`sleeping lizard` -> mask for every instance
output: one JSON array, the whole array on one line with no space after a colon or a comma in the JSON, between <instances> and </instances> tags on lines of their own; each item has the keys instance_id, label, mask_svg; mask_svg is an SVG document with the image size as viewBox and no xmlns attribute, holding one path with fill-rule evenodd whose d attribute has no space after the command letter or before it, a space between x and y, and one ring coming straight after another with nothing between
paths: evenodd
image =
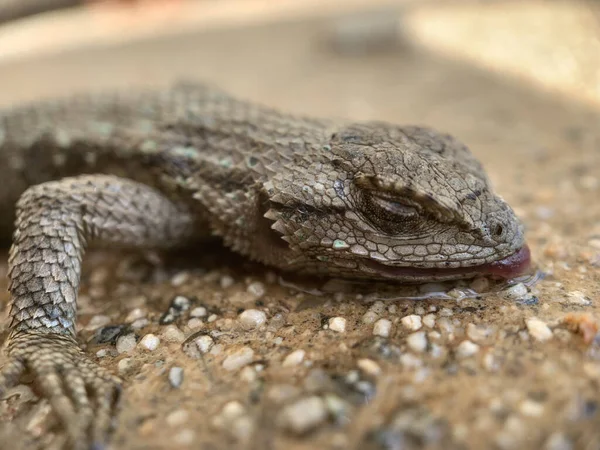
<instances>
[{"instance_id":1,"label":"sleeping lizard","mask_svg":"<svg viewBox=\"0 0 600 450\"><path fill-rule=\"evenodd\" d=\"M180 84L165 90L78 96L0 111L0 163L4 169L4 186L0 194L0 233L6 237L14 230L9 259L10 320L6 363L0 375L0 396L17 383L23 371L30 372L65 428L73 449L97 448L107 440L121 381L82 352L75 339L77 299L83 253L87 246L124 247L135 249L173 249L210 236L220 237L226 246L252 259L283 271L315 275L414 283L488 275L509 278L526 271L530 258L522 227L511 208L493 192L485 172L466 147L451 136L427 128L375 122L357 123L292 116L249 102L237 100L217 89L191 84Z\"/></svg>"}]
</instances>

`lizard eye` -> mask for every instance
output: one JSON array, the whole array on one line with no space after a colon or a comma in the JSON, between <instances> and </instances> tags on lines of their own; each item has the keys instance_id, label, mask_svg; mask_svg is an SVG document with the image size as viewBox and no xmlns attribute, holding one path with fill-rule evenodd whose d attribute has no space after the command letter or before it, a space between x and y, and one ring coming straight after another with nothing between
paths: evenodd
<instances>
[{"instance_id":1,"label":"lizard eye","mask_svg":"<svg viewBox=\"0 0 600 450\"><path fill-rule=\"evenodd\" d=\"M419 210L417 206L406 200L382 195L378 193L368 192L364 192L361 201L361 209L368 220L374 225L382 231L391 234L395 234L412 227L419 217Z\"/></svg>"}]
</instances>

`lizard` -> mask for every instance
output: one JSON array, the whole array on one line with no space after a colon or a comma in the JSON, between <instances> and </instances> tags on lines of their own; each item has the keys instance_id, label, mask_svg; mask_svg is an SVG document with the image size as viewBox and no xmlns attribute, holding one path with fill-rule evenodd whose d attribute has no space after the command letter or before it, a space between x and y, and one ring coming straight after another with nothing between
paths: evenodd
<instances>
[{"instance_id":1,"label":"lizard","mask_svg":"<svg viewBox=\"0 0 600 450\"><path fill-rule=\"evenodd\" d=\"M14 229L9 256L10 323L6 346L7 361L0 373L0 396L16 384L24 371L30 372L65 428L73 449L99 448L108 438L122 381L88 357L76 342L77 297L83 254L88 245L140 249L173 249L214 235L236 252L279 270L313 275L406 283L469 278L482 275L509 278L524 273L531 263L522 223L503 199L495 194L481 164L460 140L429 127L400 125L380 121L358 122L297 116L231 96L218 88L184 81L167 88L75 95L0 110L0 164L4 169L4 185L0 195L0 233L7 237Z\"/></svg>"}]
</instances>

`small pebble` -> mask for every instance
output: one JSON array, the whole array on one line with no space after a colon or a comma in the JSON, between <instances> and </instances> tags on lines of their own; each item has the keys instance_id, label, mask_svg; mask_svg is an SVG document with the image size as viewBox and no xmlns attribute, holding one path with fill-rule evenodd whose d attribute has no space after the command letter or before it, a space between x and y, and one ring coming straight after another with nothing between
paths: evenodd
<instances>
[{"instance_id":1,"label":"small pebble","mask_svg":"<svg viewBox=\"0 0 600 450\"><path fill-rule=\"evenodd\" d=\"M464 358L470 357L474 355L478 352L480 347L476 344L468 340L463 340L458 346L456 350L457 357Z\"/></svg>"},{"instance_id":2,"label":"small pebble","mask_svg":"<svg viewBox=\"0 0 600 450\"><path fill-rule=\"evenodd\" d=\"M426 333L422 331L416 332L409 335L406 340L409 347L412 350L419 353L425 351L427 347L427 340Z\"/></svg>"},{"instance_id":3,"label":"small pebble","mask_svg":"<svg viewBox=\"0 0 600 450\"><path fill-rule=\"evenodd\" d=\"M191 318L187 323L187 327L191 330L195 330L203 327L204 323L201 319L197 318Z\"/></svg>"},{"instance_id":4,"label":"small pebble","mask_svg":"<svg viewBox=\"0 0 600 450\"><path fill-rule=\"evenodd\" d=\"M127 372L131 369L132 365L132 358L124 358L119 361L117 366L118 370L119 373L123 374Z\"/></svg>"},{"instance_id":5,"label":"small pebble","mask_svg":"<svg viewBox=\"0 0 600 450\"><path fill-rule=\"evenodd\" d=\"M290 367L299 365L304 359L305 355L305 351L301 349L294 351L286 356L286 357L283 361L282 366L285 367Z\"/></svg>"},{"instance_id":6,"label":"small pebble","mask_svg":"<svg viewBox=\"0 0 600 450\"><path fill-rule=\"evenodd\" d=\"M265 323L267 319L266 314L262 311L254 309L249 309L242 312L239 316L239 321L244 329L249 330L257 328L261 325Z\"/></svg>"},{"instance_id":7,"label":"small pebble","mask_svg":"<svg viewBox=\"0 0 600 450\"><path fill-rule=\"evenodd\" d=\"M136 340L135 335L131 333L131 334L124 335L119 337L116 342L116 349L119 354L123 353L130 352L135 348L136 344Z\"/></svg>"},{"instance_id":8,"label":"small pebble","mask_svg":"<svg viewBox=\"0 0 600 450\"><path fill-rule=\"evenodd\" d=\"M160 340L156 335L152 334L147 334L140 340L139 345L143 348L149 351L153 351L157 349L160 343Z\"/></svg>"},{"instance_id":9,"label":"small pebble","mask_svg":"<svg viewBox=\"0 0 600 450\"><path fill-rule=\"evenodd\" d=\"M166 325L172 323L176 320L186 311L190 308L191 304L191 300L184 296L178 295L173 298L166 312L161 316L159 320L159 324Z\"/></svg>"},{"instance_id":10,"label":"small pebble","mask_svg":"<svg viewBox=\"0 0 600 450\"><path fill-rule=\"evenodd\" d=\"M392 324L390 320L386 319L380 319L375 322L373 329L373 335L384 337L389 337L391 330Z\"/></svg>"},{"instance_id":11,"label":"small pebble","mask_svg":"<svg viewBox=\"0 0 600 450\"><path fill-rule=\"evenodd\" d=\"M520 403L519 407L519 411L525 416L530 417L539 417L543 415L544 411L544 405L538 402L528 399L526 399Z\"/></svg>"},{"instance_id":12,"label":"small pebble","mask_svg":"<svg viewBox=\"0 0 600 450\"><path fill-rule=\"evenodd\" d=\"M163 331L161 335L167 342L171 342L180 343L185 340L185 335L177 326L173 325L168 325Z\"/></svg>"},{"instance_id":13,"label":"small pebble","mask_svg":"<svg viewBox=\"0 0 600 450\"><path fill-rule=\"evenodd\" d=\"M345 332L346 324L346 319L342 317L334 317L329 319L328 323L329 325L329 329L336 332L343 333Z\"/></svg>"},{"instance_id":14,"label":"small pebble","mask_svg":"<svg viewBox=\"0 0 600 450\"><path fill-rule=\"evenodd\" d=\"M300 435L312 430L320 425L326 420L328 415L326 405L322 398L316 396L312 396L297 401L283 408L279 418L281 426L294 433Z\"/></svg>"},{"instance_id":15,"label":"small pebble","mask_svg":"<svg viewBox=\"0 0 600 450\"><path fill-rule=\"evenodd\" d=\"M220 285L222 289L226 289L230 287L235 283L234 279L230 276L229 275L225 275L220 278Z\"/></svg>"},{"instance_id":16,"label":"small pebble","mask_svg":"<svg viewBox=\"0 0 600 450\"><path fill-rule=\"evenodd\" d=\"M194 430L190 429L185 429L183 430L182 430L174 436L174 440L176 444L181 445L191 445L196 439L195 433Z\"/></svg>"},{"instance_id":17,"label":"small pebble","mask_svg":"<svg viewBox=\"0 0 600 450\"><path fill-rule=\"evenodd\" d=\"M131 329L135 330L139 330L149 325L150 321L146 318L141 318L134 321L130 324Z\"/></svg>"},{"instance_id":18,"label":"small pebble","mask_svg":"<svg viewBox=\"0 0 600 450\"><path fill-rule=\"evenodd\" d=\"M257 299L261 298L265 295L266 291L264 284L260 282L254 282L250 284L249 284L246 291Z\"/></svg>"},{"instance_id":19,"label":"small pebble","mask_svg":"<svg viewBox=\"0 0 600 450\"><path fill-rule=\"evenodd\" d=\"M479 293L482 293L488 291L490 282L489 282L488 278L484 277L477 277L471 282L470 287L470 288Z\"/></svg>"},{"instance_id":20,"label":"small pebble","mask_svg":"<svg viewBox=\"0 0 600 450\"><path fill-rule=\"evenodd\" d=\"M491 334L491 330L489 328L479 325L479 326L472 323L467 324L466 333L469 338L473 341L479 342L485 340Z\"/></svg>"},{"instance_id":21,"label":"small pebble","mask_svg":"<svg viewBox=\"0 0 600 450\"><path fill-rule=\"evenodd\" d=\"M580 291L574 291L567 293L567 296L566 303L574 305L585 306L590 306L592 303L592 301Z\"/></svg>"},{"instance_id":22,"label":"small pebble","mask_svg":"<svg viewBox=\"0 0 600 450\"><path fill-rule=\"evenodd\" d=\"M170 368L168 375L168 379L171 386L175 388L179 388L183 382L184 376L184 369L181 367L175 367L177 366Z\"/></svg>"},{"instance_id":23,"label":"small pebble","mask_svg":"<svg viewBox=\"0 0 600 450\"><path fill-rule=\"evenodd\" d=\"M574 447L574 445L570 439L562 433L558 432L555 432L550 435L545 444L544 450L572 450Z\"/></svg>"},{"instance_id":24,"label":"small pebble","mask_svg":"<svg viewBox=\"0 0 600 450\"><path fill-rule=\"evenodd\" d=\"M214 344L214 340L209 336L208 335L204 335L199 337L195 340L195 342L198 348L202 353L206 353L210 351Z\"/></svg>"},{"instance_id":25,"label":"small pebble","mask_svg":"<svg viewBox=\"0 0 600 450\"><path fill-rule=\"evenodd\" d=\"M553 334L551 330L546 323L536 318L531 318L526 321L527 328L531 336L536 340L542 342L546 341L552 338Z\"/></svg>"},{"instance_id":26,"label":"small pebble","mask_svg":"<svg viewBox=\"0 0 600 450\"><path fill-rule=\"evenodd\" d=\"M207 318L207 322L210 323L215 322L213 321L217 320L218 316L216 314L212 314Z\"/></svg>"},{"instance_id":27,"label":"small pebble","mask_svg":"<svg viewBox=\"0 0 600 450\"><path fill-rule=\"evenodd\" d=\"M189 273L187 272L180 272L176 274L171 278L171 284L173 287L177 287L181 286L187 282L189 278Z\"/></svg>"},{"instance_id":28,"label":"small pebble","mask_svg":"<svg viewBox=\"0 0 600 450\"><path fill-rule=\"evenodd\" d=\"M378 318L378 314L372 311L368 311L363 315L362 322L365 324L369 325L374 323Z\"/></svg>"},{"instance_id":29,"label":"small pebble","mask_svg":"<svg viewBox=\"0 0 600 450\"><path fill-rule=\"evenodd\" d=\"M166 417L166 421L168 425L173 426L179 426L188 421L189 415L188 411L181 409L173 411Z\"/></svg>"},{"instance_id":30,"label":"small pebble","mask_svg":"<svg viewBox=\"0 0 600 450\"><path fill-rule=\"evenodd\" d=\"M357 365L365 374L376 377L381 373L381 369L379 365L373 360L364 358L357 361Z\"/></svg>"},{"instance_id":31,"label":"small pebble","mask_svg":"<svg viewBox=\"0 0 600 450\"><path fill-rule=\"evenodd\" d=\"M509 299L513 299L515 300L520 299L524 297L528 294L528 290L526 286L522 283L518 283L502 291L503 296Z\"/></svg>"},{"instance_id":32,"label":"small pebble","mask_svg":"<svg viewBox=\"0 0 600 450\"><path fill-rule=\"evenodd\" d=\"M419 330L422 326L422 320L421 316L415 315L410 315L402 318L401 321L402 325L406 328L412 331L415 331Z\"/></svg>"},{"instance_id":33,"label":"small pebble","mask_svg":"<svg viewBox=\"0 0 600 450\"><path fill-rule=\"evenodd\" d=\"M202 306L200 306L193 308L190 312L190 317L196 318L205 317L206 317L208 313L206 308Z\"/></svg>"},{"instance_id":34,"label":"small pebble","mask_svg":"<svg viewBox=\"0 0 600 450\"><path fill-rule=\"evenodd\" d=\"M86 330L93 331L101 327L103 327L107 325L111 322L111 318L109 316L103 315L96 315L91 318L91 319L85 328Z\"/></svg>"},{"instance_id":35,"label":"small pebble","mask_svg":"<svg viewBox=\"0 0 600 450\"><path fill-rule=\"evenodd\" d=\"M254 356L254 352L251 348L247 347L243 347L226 357L222 364L225 369L229 371L233 371L239 369L244 366L251 363Z\"/></svg>"},{"instance_id":36,"label":"small pebble","mask_svg":"<svg viewBox=\"0 0 600 450\"><path fill-rule=\"evenodd\" d=\"M146 316L146 312L140 308L134 308L134 309L130 311L126 317L125 321L129 323L133 322Z\"/></svg>"},{"instance_id":37,"label":"small pebble","mask_svg":"<svg viewBox=\"0 0 600 450\"><path fill-rule=\"evenodd\" d=\"M433 328L435 326L435 322L436 316L433 314L428 314L423 317L422 321L425 326L429 328Z\"/></svg>"}]
</instances>

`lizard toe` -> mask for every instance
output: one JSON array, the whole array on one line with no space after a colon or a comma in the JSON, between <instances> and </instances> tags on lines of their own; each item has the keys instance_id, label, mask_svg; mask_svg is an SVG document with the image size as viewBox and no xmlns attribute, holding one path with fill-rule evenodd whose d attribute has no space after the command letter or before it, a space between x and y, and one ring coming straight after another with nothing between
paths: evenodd
<instances>
[{"instance_id":1,"label":"lizard toe","mask_svg":"<svg viewBox=\"0 0 600 450\"><path fill-rule=\"evenodd\" d=\"M66 336L28 332L13 338L8 350L10 360L0 375L0 393L17 382L21 374L27 369L33 374L35 383L39 388L42 395L48 399L53 410L64 428L69 444L66 448L74 450L88 450L106 442L112 428L112 421L116 414L116 400L120 391L121 380L102 367L93 362L77 345L75 340Z\"/></svg>"}]
</instances>

